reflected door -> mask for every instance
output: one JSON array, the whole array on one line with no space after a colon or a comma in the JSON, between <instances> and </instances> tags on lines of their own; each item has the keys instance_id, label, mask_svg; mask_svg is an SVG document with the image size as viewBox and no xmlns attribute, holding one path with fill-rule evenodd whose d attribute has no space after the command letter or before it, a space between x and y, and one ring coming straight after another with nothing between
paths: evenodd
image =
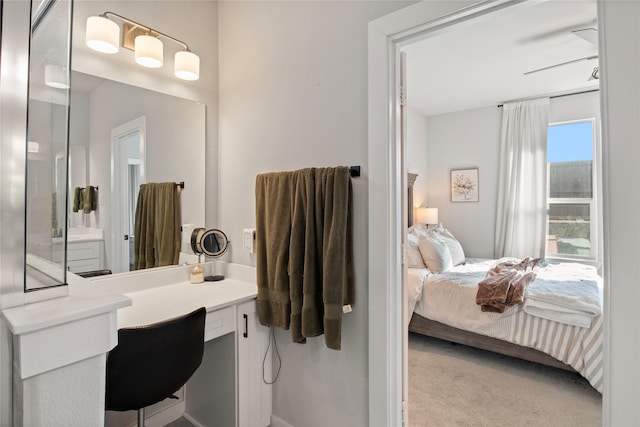
<instances>
[{"instance_id":1,"label":"reflected door","mask_svg":"<svg viewBox=\"0 0 640 427\"><path fill-rule=\"evenodd\" d=\"M144 152L146 128L145 119L141 117L118 127L112 130L112 178L113 182L112 201L112 231L111 235L112 257L111 269L114 274L133 270L135 255L134 251L135 237L134 232L135 212L140 184L145 182L144 175Z\"/></svg>"}]
</instances>

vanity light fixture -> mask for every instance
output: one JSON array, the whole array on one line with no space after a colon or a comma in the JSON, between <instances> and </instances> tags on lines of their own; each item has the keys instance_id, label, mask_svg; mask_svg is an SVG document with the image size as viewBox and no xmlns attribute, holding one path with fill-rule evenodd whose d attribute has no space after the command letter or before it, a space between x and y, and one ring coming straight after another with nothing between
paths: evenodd
<instances>
[{"instance_id":1,"label":"vanity light fixture","mask_svg":"<svg viewBox=\"0 0 640 427\"><path fill-rule=\"evenodd\" d=\"M68 68L62 66L50 64L45 66L44 72L45 80L45 84L50 87L58 89L70 89L69 81L69 77Z\"/></svg>"},{"instance_id":2,"label":"vanity light fixture","mask_svg":"<svg viewBox=\"0 0 640 427\"><path fill-rule=\"evenodd\" d=\"M135 38L135 61L141 65L150 68L158 68L163 66L163 44L159 39L149 35L140 35Z\"/></svg>"},{"instance_id":3,"label":"vanity light fixture","mask_svg":"<svg viewBox=\"0 0 640 427\"><path fill-rule=\"evenodd\" d=\"M133 50L135 54L135 61L140 65L151 68L160 68L163 64L163 44L161 38L170 40L182 46L183 50L176 52L174 60L174 73L176 77L186 80L197 80L199 76L200 61L198 56L191 51L187 44L175 38L115 13L107 11L98 16L92 16L87 19L86 32L86 42L89 47L102 53L117 53L120 46ZM122 32L116 22L111 19L115 17L123 21Z\"/></svg>"}]
</instances>

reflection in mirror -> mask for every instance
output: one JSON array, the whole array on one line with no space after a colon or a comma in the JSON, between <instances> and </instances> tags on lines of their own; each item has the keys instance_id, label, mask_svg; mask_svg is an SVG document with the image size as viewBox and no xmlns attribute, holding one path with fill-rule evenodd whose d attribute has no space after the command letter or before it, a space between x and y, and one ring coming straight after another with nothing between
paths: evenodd
<instances>
[{"instance_id":1,"label":"reflection in mirror","mask_svg":"<svg viewBox=\"0 0 640 427\"><path fill-rule=\"evenodd\" d=\"M226 235L220 230L215 229L211 229L204 232L202 236L201 244L202 252L206 255L212 257L218 257L224 254L228 247L229 242Z\"/></svg>"},{"instance_id":2,"label":"reflection in mirror","mask_svg":"<svg viewBox=\"0 0 640 427\"><path fill-rule=\"evenodd\" d=\"M27 116L26 221L26 270L25 291L29 291L66 284L66 263L65 250L67 231L67 172L69 96L71 1L42 1L37 8L33 8L29 66L29 96Z\"/></svg>"},{"instance_id":3,"label":"reflection in mirror","mask_svg":"<svg viewBox=\"0 0 640 427\"><path fill-rule=\"evenodd\" d=\"M73 206L69 207L72 227L69 231L69 265L71 271L85 273L95 271L119 273L131 271L134 241L133 222L139 184L155 182L185 182L180 197L182 223L205 223L205 104L72 71L70 141L71 147L85 147L86 179L78 172L78 180L71 183L72 189L91 187L95 189L95 209L73 211Z\"/></svg>"}]
</instances>

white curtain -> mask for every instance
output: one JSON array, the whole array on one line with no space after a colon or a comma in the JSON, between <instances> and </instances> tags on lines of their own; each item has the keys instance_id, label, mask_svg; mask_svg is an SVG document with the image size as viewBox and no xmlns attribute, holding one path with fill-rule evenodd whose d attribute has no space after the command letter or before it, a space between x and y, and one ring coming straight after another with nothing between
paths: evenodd
<instances>
[{"instance_id":1,"label":"white curtain","mask_svg":"<svg viewBox=\"0 0 640 427\"><path fill-rule=\"evenodd\" d=\"M534 100L503 104L500 156L497 213L496 220L496 238L494 247L495 257L511 256L516 257L543 257L545 252L546 234L546 214L547 204L546 197L547 175L547 142L549 107L549 97Z\"/></svg>"}]
</instances>

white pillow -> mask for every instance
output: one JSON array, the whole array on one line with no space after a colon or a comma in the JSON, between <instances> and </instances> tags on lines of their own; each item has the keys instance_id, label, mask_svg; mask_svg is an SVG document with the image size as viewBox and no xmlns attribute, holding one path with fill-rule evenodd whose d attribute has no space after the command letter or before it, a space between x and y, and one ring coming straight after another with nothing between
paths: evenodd
<instances>
[{"instance_id":1,"label":"white pillow","mask_svg":"<svg viewBox=\"0 0 640 427\"><path fill-rule=\"evenodd\" d=\"M407 258L408 268L416 268L425 269L426 267L421 254L418 247L419 239L416 235L412 234L408 234L406 244Z\"/></svg>"},{"instance_id":2,"label":"white pillow","mask_svg":"<svg viewBox=\"0 0 640 427\"><path fill-rule=\"evenodd\" d=\"M409 233L418 237L422 237L423 236L428 232L426 226L422 224L417 223L417 224L412 225L408 230Z\"/></svg>"},{"instance_id":3,"label":"white pillow","mask_svg":"<svg viewBox=\"0 0 640 427\"><path fill-rule=\"evenodd\" d=\"M435 273L440 273L449 270L452 266L452 260L451 255L447 246L439 236L437 233L430 233L419 239L418 247L422 257L428 269Z\"/></svg>"},{"instance_id":4,"label":"white pillow","mask_svg":"<svg viewBox=\"0 0 640 427\"><path fill-rule=\"evenodd\" d=\"M438 233L441 240L445 243L449 250L452 260L453 266L464 264L466 261L464 250L458 240L445 228L440 227L436 230Z\"/></svg>"}]
</instances>

